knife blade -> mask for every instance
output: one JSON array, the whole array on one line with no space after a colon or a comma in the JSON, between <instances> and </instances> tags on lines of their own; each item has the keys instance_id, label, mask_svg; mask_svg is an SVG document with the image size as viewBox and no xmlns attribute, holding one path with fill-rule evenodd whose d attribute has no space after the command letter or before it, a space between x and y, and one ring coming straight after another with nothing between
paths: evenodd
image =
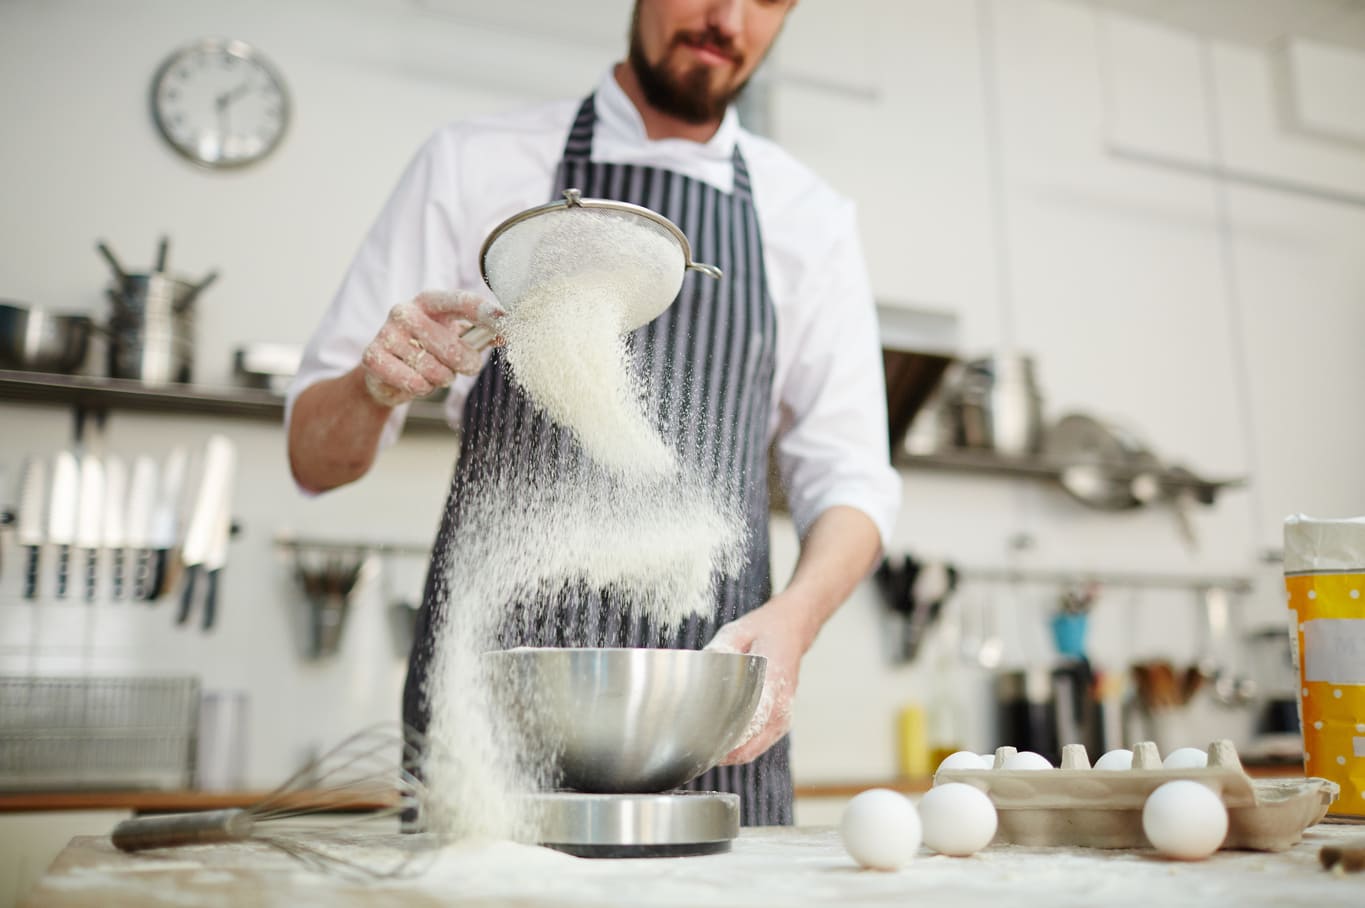
<instances>
[{"instance_id":1,"label":"knife blade","mask_svg":"<svg viewBox=\"0 0 1365 908\"><path fill-rule=\"evenodd\" d=\"M131 595L136 599L144 599L150 586L149 568L150 558L148 546L149 542L151 517L157 491L155 459L148 455L140 455L135 458L129 495L126 523L126 546L133 551L135 560Z\"/></svg>"},{"instance_id":2,"label":"knife blade","mask_svg":"<svg viewBox=\"0 0 1365 908\"><path fill-rule=\"evenodd\" d=\"M176 623L183 624L187 620L193 599L197 576L201 571L213 541L215 530L220 519L219 510L227 508L223 494L229 483L235 460L235 448L225 436L215 435L208 440L203 472L194 507L181 551L182 562L185 568L186 582Z\"/></svg>"},{"instance_id":3,"label":"knife blade","mask_svg":"<svg viewBox=\"0 0 1365 908\"><path fill-rule=\"evenodd\" d=\"M92 603L96 597L97 559L102 537L102 511L104 500L104 475L102 463L94 455L86 454L79 460L80 484L75 543L85 554L85 600Z\"/></svg>"},{"instance_id":4,"label":"knife blade","mask_svg":"<svg viewBox=\"0 0 1365 908\"><path fill-rule=\"evenodd\" d=\"M109 553L110 565L110 599L122 598L123 576L123 563L125 539L125 511L127 503L127 471L123 460L116 455L109 455L105 461L105 498L102 540L105 550Z\"/></svg>"},{"instance_id":5,"label":"knife blade","mask_svg":"<svg viewBox=\"0 0 1365 908\"><path fill-rule=\"evenodd\" d=\"M40 550L44 540L44 507L47 488L47 465L44 459L35 457L27 459L21 486L17 527L17 540L26 550L26 561L23 583L23 599L32 600L37 596Z\"/></svg>"},{"instance_id":6,"label":"knife blade","mask_svg":"<svg viewBox=\"0 0 1365 908\"><path fill-rule=\"evenodd\" d=\"M178 539L180 508L188 460L187 450L182 446L175 446L168 456L152 517L148 545L154 552L154 565L149 596L153 600L160 598L165 592L169 553Z\"/></svg>"},{"instance_id":7,"label":"knife blade","mask_svg":"<svg viewBox=\"0 0 1365 908\"><path fill-rule=\"evenodd\" d=\"M231 532L231 502L236 458L234 449L219 492L219 504L213 533L204 561L204 568L207 573L207 586L201 630L209 631L215 623L218 594L222 571L225 566Z\"/></svg>"},{"instance_id":8,"label":"knife blade","mask_svg":"<svg viewBox=\"0 0 1365 908\"><path fill-rule=\"evenodd\" d=\"M66 597L69 569L70 549L75 539L79 507L80 472L75 456L69 451L59 451L54 460L53 479L48 524L48 540L57 547L58 556L55 594L58 599Z\"/></svg>"}]
</instances>

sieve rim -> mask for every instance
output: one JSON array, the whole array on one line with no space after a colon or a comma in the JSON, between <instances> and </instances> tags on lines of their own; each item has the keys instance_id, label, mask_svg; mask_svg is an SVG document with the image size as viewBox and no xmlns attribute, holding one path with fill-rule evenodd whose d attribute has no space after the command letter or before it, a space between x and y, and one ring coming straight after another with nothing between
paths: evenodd
<instances>
[{"instance_id":1,"label":"sieve rim","mask_svg":"<svg viewBox=\"0 0 1365 908\"><path fill-rule=\"evenodd\" d=\"M480 249L479 258L480 274L486 286L493 289L487 273L487 255L495 241L511 228L522 222L544 214L576 207L602 209L635 215L650 220L670 233L677 241L683 254L685 270L694 270L718 279L723 276L723 271L715 266L693 261L690 243L682 230L669 219L648 208L630 203L598 198L584 198L580 189L570 188L562 191L563 199L530 208L512 215L493 228Z\"/></svg>"}]
</instances>

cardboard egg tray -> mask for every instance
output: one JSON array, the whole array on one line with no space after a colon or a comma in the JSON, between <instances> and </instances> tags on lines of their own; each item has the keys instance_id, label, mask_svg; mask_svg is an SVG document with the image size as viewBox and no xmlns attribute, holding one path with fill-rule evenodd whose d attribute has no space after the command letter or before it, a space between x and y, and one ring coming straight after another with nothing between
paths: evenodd
<instances>
[{"instance_id":1,"label":"cardboard egg tray","mask_svg":"<svg viewBox=\"0 0 1365 908\"><path fill-rule=\"evenodd\" d=\"M1145 848L1150 846L1142 827L1142 812L1148 795L1163 783L1182 778L1202 783L1219 794L1228 809L1229 829L1222 848L1273 851L1286 850L1301 840L1303 831L1321 820L1340 789L1335 783L1319 778L1254 780L1245 773L1231 741L1216 741L1209 746L1207 768L1164 769L1155 742L1142 742L1135 747L1132 770L1093 770L1083 745L1065 745L1061 767L1053 770L1007 770L1000 768L1016 748L997 749L994 769L942 769L934 776L934 785L955 782L967 783L987 793L997 808L999 824L995 842L1037 846L1074 846L1115 849Z\"/></svg>"}]
</instances>

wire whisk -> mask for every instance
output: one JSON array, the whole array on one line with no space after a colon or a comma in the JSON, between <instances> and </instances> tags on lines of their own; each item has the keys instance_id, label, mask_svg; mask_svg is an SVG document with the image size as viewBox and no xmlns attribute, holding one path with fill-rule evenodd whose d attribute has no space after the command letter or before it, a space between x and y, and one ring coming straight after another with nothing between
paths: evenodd
<instances>
[{"instance_id":1,"label":"wire whisk","mask_svg":"<svg viewBox=\"0 0 1365 908\"><path fill-rule=\"evenodd\" d=\"M114 846L128 852L179 846L257 841L277 849L313 869L346 876L372 879L413 876L426 866L416 858L430 850L429 836L403 836L401 842L381 842L381 837L399 832L399 819L416 814L426 796L425 787L409 768L417 765L425 747L425 738L411 729L395 729L391 722L365 728L310 761L253 806L134 818L117 824L111 836ZM320 814L336 815L323 823Z\"/></svg>"}]
</instances>

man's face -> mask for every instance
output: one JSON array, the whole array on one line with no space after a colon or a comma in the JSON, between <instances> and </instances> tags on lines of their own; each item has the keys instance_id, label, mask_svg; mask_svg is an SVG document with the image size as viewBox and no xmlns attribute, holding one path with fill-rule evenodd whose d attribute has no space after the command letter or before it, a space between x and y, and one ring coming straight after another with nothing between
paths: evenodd
<instances>
[{"instance_id":1,"label":"man's face","mask_svg":"<svg viewBox=\"0 0 1365 908\"><path fill-rule=\"evenodd\" d=\"M702 124L720 119L766 54L796 0L637 0L632 22L629 61L649 103L662 112L690 123Z\"/></svg>"}]
</instances>

